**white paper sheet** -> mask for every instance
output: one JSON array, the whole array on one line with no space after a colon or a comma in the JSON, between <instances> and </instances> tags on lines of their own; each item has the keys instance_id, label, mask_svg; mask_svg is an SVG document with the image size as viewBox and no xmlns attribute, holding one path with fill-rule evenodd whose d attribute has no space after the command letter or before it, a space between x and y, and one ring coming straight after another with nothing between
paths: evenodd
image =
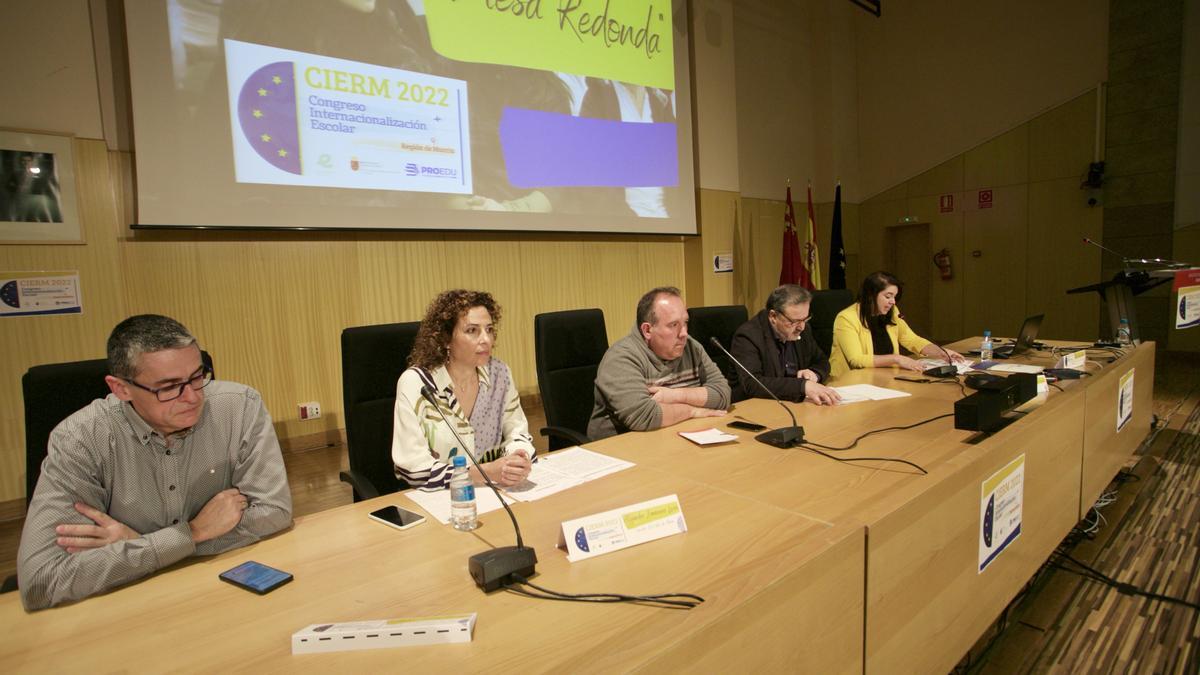
<instances>
[{"instance_id":1,"label":"white paper sheet","mask_svg":"<svg viewBox=\"0 0 1200 675\"><path fill-rule=\"evenodd\" d=\"M936 367L948 365L946 359L931 359L927 358L919 361L926 369ZM963 374L972 370L975 366L969 361L955 362L954 365L958 374Z\"/></svg>"},{"instance_id":2,"label":"white paper sheet","mask_svg":"<svg viewBox=\"0 0 1200 675\"><path fill-rule=\"evenodd\" d=\"M415 503L432 517L443 524L449 524L451 515L450 494L449 489L427 492L415 489L401 493ZM476 510L479 515L503 508L495 493L486 486L477 486L475 491L476 497ZM511 497L507 503L513 503Z\"/></svg>"},{"instance_id":3,"label":"white paper sheet","mask_svg":"<svg viewBox=\"0 0 1200 675\"><path fill-rule=\"evenodd\" d=\"M730 442L740 440L737 435L727 433L714 428L704 430L689 432L679 432L679 435L692 442L702 446Z\"/></svg>"},{"instance_id":4,"label":"white paper sheet","mask_svg":"<svg viewBox=\"0 0 1200 675\"><path fill-rule=\"evenodd\" d=\"M1024 373L1036 374L1043 372L1043 368L1038 366L1008 363L1009 364L999 364L991 366L988 370L1001 372Z\"/></svg>"},{"instance_id":5,"label":"white paper sheet","mask_svg":"<svg viewBox=\"0 0 1200 675\"><path fill-rule=\"evenodd\" d=\"M880 387L868 384L856 384L839 387L833 387L842 397L841 404L855 403L866 401L899 398L911 396L908 392Z\"/></svg>"},{"instance_id":6,"label":"white paper sheet","mask_svg":"<svg viewBox=\"0 0 1200 675\"><path fill-rule=\"evenodd\" d=\"M578 446L572 448L564 449L539 458L533 465L530 475L521 484L504 490L510 497L522 501L533 501L618 471L634 466L631 462L603 455Z\"/></svg>"}]
</instances>

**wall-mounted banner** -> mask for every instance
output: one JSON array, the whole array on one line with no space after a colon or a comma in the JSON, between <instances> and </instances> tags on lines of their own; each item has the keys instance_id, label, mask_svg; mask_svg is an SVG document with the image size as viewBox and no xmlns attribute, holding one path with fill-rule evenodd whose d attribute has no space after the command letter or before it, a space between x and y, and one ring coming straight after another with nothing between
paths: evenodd
<instances>
[{"instance_id":1,"label":"wall-mounted banner","mask_svg":"<svg viewBox=\"0 0 1200 675\"><path fill-rule=\"evenodd\" d=\"M77 271L54 276L25 276L29 273L0 273L0 316L7 317L52 314L77 314L82 312L79 284L79 277Z\"/></svg>"},{"instance_id":2,"label":"wall-mounted banner","mask_svg":"<svg viewBox=\"0 0 1200 675\"><path fill-rule=\"evenodd\" d=\"M1176 292L1175 328L1180 329L1194 327L1200 325L1200 269L1179 270L1175 274L1173 287Z\"/></svg>"},{"instance_id":3,"label":"wall-mounted banner","mask_svg":"<svg viewBox=\"0 0 1200 675\"><path fill-rule=\"evenodd\" d=\"M1023 511L1023 487L1026 455L1022 454L982 483L980 508L979 573L983 572L1000 553L1020 535Z\"/></svg>"}]
</instances>

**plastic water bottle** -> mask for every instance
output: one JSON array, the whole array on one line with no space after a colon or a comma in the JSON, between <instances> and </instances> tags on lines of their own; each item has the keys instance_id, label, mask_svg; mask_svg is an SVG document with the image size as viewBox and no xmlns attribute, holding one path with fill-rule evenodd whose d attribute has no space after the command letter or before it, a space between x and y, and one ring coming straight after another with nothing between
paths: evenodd
<instances>
[{"instance_id":1,"label":"plastic water bottle","mask_svg":"<svg viewBox=\"0 0 1200 675\"><path fill-rule=\"evenodd\" d=\"M449 485L451 502L451 523L456 530L470 531L478 527L475 490L466 466L466 457L457 454L452 460L452 473Z\"/></svg>"},{"instance_id":2,"label":"plastic water bottle","mask_svg":"<svg viewBox=\"0 0 1200 675\"><path fill-rule=\"evenodd\" d=\"M1125 347L1132 346L1132 341L1130 328L1127 319L1121 318L1117 334L1117 341L1120 346Z\"/></svg>"},{"instance_id":3,"label":"plastic water bottle","mask_svg":"<svg viewBox=\"0 0 1200 675\"><path fill-rule=\"evenodd\" d=\"M992 339L990 330L985 330L981 344L980 351L980 361L989 361L993 359L994 352Z\"/></svg>"}]
</instances>

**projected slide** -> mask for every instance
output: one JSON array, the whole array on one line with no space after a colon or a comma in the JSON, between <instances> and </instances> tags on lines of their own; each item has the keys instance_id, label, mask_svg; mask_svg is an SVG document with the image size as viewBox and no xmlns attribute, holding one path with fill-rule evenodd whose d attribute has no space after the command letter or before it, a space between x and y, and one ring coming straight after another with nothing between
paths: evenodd
<instances>
[{"instance_id":1,"label":"projected slide","mask_svg":"<svg viewBox=\"0 0 1200 675\"><path fill-rule=\"evenodd\" d=\"M686 0L164 0L126 4L136 149L138 221L143 226L562 231L693 235L697 228Z\"/></svg>"},{"instance_id":2,"label":"projected slide","mask_svg":"<svg viewBox=\"0 0 1200 675\"><path fill-rule=\"evenodd\" d=\"M227 40L225 46L236 176L242 182L471 194L469 127L463 123L467 112L466 85L463 81Z\"/></svg>"}]
</instances>

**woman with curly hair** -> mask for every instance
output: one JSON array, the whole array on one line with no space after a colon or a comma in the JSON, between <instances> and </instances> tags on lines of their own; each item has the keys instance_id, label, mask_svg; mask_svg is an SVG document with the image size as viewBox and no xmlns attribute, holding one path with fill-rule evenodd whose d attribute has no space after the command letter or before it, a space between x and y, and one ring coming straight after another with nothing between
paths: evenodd
<instances>
[{"instance_id":1,"label":"woman with curly hair","mask_svg":"<svg viewBox=\"0 0 1200 675\"><path fill-rule=\"evenodd\" d=\"M502 310L489 293L464 290L444 291L432 301L422 321L409 360L409 368L399 377L394 412L392 455L397 477L416 487L428 490L445 488L450 481L452 457L463 452L473 455L493 482L505 487L518 484L529 474L535 450L509 367L491 355ZM441 416L420 393L427 385L434 393L439 408L462 439L461 445ZM484 483L475 466L467 462L474 483Z\"/></svg>"}]
</instances>

